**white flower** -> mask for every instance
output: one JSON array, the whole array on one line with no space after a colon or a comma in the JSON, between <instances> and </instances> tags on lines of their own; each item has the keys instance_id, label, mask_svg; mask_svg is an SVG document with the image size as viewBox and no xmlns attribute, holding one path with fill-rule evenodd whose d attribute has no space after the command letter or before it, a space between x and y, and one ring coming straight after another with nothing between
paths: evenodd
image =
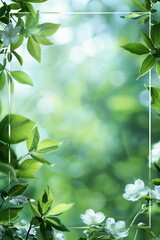
<instances>
[{"instance_id":1,"label":"white flower","mask_svg":"<svg viewBox=\"0 0 160 240\"><path fill-rule=\"evenodd\" d=\"M56 233L54 236L55 240L64 240L64 235L61 233Z\"/></svg>"},{"instance_id":2,"label":"white flower","mask_svg":"<svg viewBox=\"0 0 160 240\"><path fill-rule=\"evenodd\" d=\"M21 28L20 26L16 27L13 28L13 26L10 22L5 28L5 30L1 30L0 33L0 37L3 41L4 46L7 47L12 43L16 43L17 42L19 38L18 34Z\"/></svg>"},{"instance_id":3,"label":"white flower","mask_svg":"<svg viewBox=\"0 0 160 240\"><path fill-rule=\"evenodd\" d=\"M21 220L19 223L15 224L14 223L14 227L15 227L17 228L16 233L15 235L21 237L25 237L30 227L30 224L25 220ZM36 229L32 227L29 232L30 237L31 236L35 236L36 234Z\"/></svg>"},{"instance_id":4,"label":"white flower","mask_svg":"<svg viewBox=\"0 0 160 240\"><path fill-rule=\"evenodd\" d=\"M144 196L148 194L149 190L149 187L145 186L143 181L139 179L138 179L133 183L135 184L127 184L125 188L125 194L124 192L123 197L127 200L132 201L136 201L140 199Z\"/></svg>"},{"instance_id":5,"label":"white flower","mask_svg":"<svg viewBox=\"0 0 160 240\"><path fill-rule=\"evenodd\" d=\"M128 229L126 229L126 225L124 221L119 221L115 222L114 218L108 218L106 221L105 227L106 231L110 234L115 238L121 239L122 238L126 238L124 237L128 236Z\"/></svg>"},{"instance_id":6,"label":"white flower","mask_svg":"<svg viewBox=\"0 0 160 240\"><path fill-rule=\"evenodd\" d=\"M88 225L93 225L98 224L104 221L105 217L105 215L101 212L99 212L95 213L94 210L90 209L89 209L87 210L86 210L85 214L83 214L80 216L83 222Z\"/></svg>"},{"instance_id":7,"label":"white flower","mask_svg":"<svg viewBox=\"0 0 160 240\"><path fill-rule=\"evenodd\" d=\"M158 202L160 202L160 186L155 186L154 190L151 191L151 192L153 196L157 201Z\"/></svg>"},{"instance_id":8,"label":"white flower","mask_svg":"<svg viewBox=\"0 0 160 240\"><path fill-rule=\"evenodd\" d=\"M152 147L151 154L151 162L154 163L160 159L160 142L155 143Z\"/></svg>"}]
</instances>

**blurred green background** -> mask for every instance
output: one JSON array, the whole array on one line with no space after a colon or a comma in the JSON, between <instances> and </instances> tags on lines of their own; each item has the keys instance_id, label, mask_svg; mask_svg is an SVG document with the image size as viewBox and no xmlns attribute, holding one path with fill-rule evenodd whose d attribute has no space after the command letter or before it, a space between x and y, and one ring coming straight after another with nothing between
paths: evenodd
<instances>
[{"instance_id":1,"label":"blurred green background","mask_svg":"<svg viewBox=\"0 0 160 240\"><path fill-rule=\"evenodd\" d=\"M148 32L148 26L138 24L138 20L126 20L121 18L123 12L135 9L130 1L109 1L105 0L99 1L72 1L66 0L57 2L51 0L38 7L42 13L41 21L48 21L62 24L59 30L52 38L54 46L42 48L42 63L40 64L33 60L23 48L18 51L25 57L23 69L33 78L34 88L21 85L17 83L15 87L15 92L12 98L12 111L26 116L38 122L42 138L49 137L63 142L62 146L54 153L46 156L56 165L52 168L45 166L37 173L37 179L30 181L32 187L27 193L31 196L38 197L49 184L55 196L55 204L62 202L75 202L74 206L70 211L65 213L61 218L66 226L70 227L83 226L79 216L89 208L106 213L106 217L113 217L117 220L125 220L129 226L135 213L139 211L141 203L134 203L125 201L122 196L126 183L133 183L136 179L141 178L148 184L149 173L148 164L148 153L149 149L148 138L148 93L145 89L144 83L148 83L148 75L136 81L143 57L141 58L124 51L120 46L131 41L141 41L141 30ZM97 11L118 12L107 14L59 14L43 13L47 12L65 11L88 11L93 12ZM77 230L72 231L66 234L66 239L77 239L81 232ZM24 143L17 146L17 154L27 151ZM29 218L27 210L24 210L24 216ZM16 61L12 68L19 68ZM127 239L133 239L132 233ZM148 224L147 216L144 223ZM143 239L140 234L138 239ZM159 140L155 135L155 141ZM138 222L142 221L139 217Z\"/></svg>"}]
</instances>

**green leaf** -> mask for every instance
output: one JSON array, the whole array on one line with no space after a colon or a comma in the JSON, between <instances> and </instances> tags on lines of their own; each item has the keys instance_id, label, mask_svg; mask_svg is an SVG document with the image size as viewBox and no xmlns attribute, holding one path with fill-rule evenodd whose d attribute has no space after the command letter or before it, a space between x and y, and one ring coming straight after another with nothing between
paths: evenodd
<instances>
[{"instance_id":1,"label":"green leaf","mask_svg":"<svg viewBox=\"0 0 160 240\"><path fill-rule=\"evenodd\" d=\"M16 172L14 168L10 165L5 163L1 163L0 161L0 172L4 175L9 176L14 179L16 179Z\"/></svg>"},{"instance_id":2,"label":"green leaf","mask_svg":"<svg viewBox=\"0 0 160 240\"><path fill-rule=\"evenodd\" d=\"M160 111L160 88L155 87L151 86L153 87L148 87L148 89L150 89L152 101L151 103L153 108L158 111Z\"/></svg>"},{"instance_id":3,"label":"green leaf","mask_svg":"<svg viewBox=\"0 0 160 240\"><path fill-rule=\"evenodd\" d=\"M22 208L8 208L0 212L0 224L4 224L9 223L17 218L18 218L20 211L21 213Z\"/></svg>"},{"instance_id":4,"label":"green leaf","mask_svg":"<svg viewBox=\"0 0 160 240\"><path fill-rule=\"evenodd\" d=\"M50 166L54 166L55 165L47 161L44 157L39 154L35 153L32 153L31 155L34 160L35 158L35 160L44 164L46 164Z\"/></svg>"},{"instance_id":5,"label":"green leaf","mask_svg":"<svg viewBox=\"0 0 160 240\"><path fill-rule=\"evenodd\" d=\"M148 55L143 62L141 68L140 67L140 72L138 78L138 79L145 74L150 70L152 69L156 62L156 58L154 56L150 55Z\"/></svg>"},{"instance_id":6,"label":"green leaf","mask_svg":"<svg viewBox=\"0 0 160 240\"><path fill-rule=\"evenodd\" d=\"M73 203L67 204L64 203L60 204L52 208L47 215L48 216L57 215L61 214L66 211L70 209L74 204Z\"/></svg>"},{"instance_id":7,"label":"green leaf","mask_svg":"<svg viewBox=\"0 0 160 240\"><path fill-rule=\"evenodd\" d=\"M35 173L38 172L36 171L40 169L42 165L41 163L36 161L32 159L28 159L24 161L20 164L20 165L17 172L17 176L23 178L35 178Z\"/></svg>"},{"instance_id":8,"label":"green leaf","mask_svg":"<svg viewBox=\"0 0 160 240\"><path fill-rule=\"evenodd\" d=\"M13 51L12 52L20 64L21 65L23 65L23 59L17 52Z\"/></svg>"},{"instance_id":9,"label":"green leaf","mask_svg":"<svg viewBox=\"0 0 160 240\"><path fill-rule=\"evenodd\" d=\"M4 87L6 82L6 76L3 70L0 74L0 89L1 91Z\"/></svg>"},{"instance_id":10,"label":"green leaf","mask_svg":"<svg viewBox=\"0 0 160 240\"><path fill-rule=\"evenodd\" d=\"M41 60L41 49L38 43L34 41L34 39L30 36L28 39L27 43L27 47L28 51L32 57L38 61L39 63Z\"/></svg>"},{"instance_id":11,"label":"green leaf","mask_svg":"<svg viewBox=\"0 0 160 240\"><path fill-rule=\"evenodd\" d=\"M31 202L29 202L29 204L31 208L32 212L34 216L40 217L41 215L38 210L37 205Z\"/></svg>"},{"instance_id":12,"label":"green leaf","mask_svg":"<svg viewBox=\"0 0 160 240\"><path fill-rule=\"evenodd\" d=\"M37 147L39 140L39 133L37 127L35 127L32 131L31 136L28 138L26 144L27 142L27 148L29 152L37 148Z\"/></svg>"},{"instance_id":13,"label":"green leaf","mask_svg":"<svg viewBox=\"0 0 160 240\"><path fill-rule=\"evenodd\" d=\"M0 141L0 162L8 164L10 163L10 165L14 168L16 168L18 165L17 157L15 153L9 145L4 143Z\"/></svg>"},{"instance_id":14,"label":"green leaf","mask_svg":"<svg viewBox=\"0 0 160 240\"><path fill-rule=\"evenodd\" d=\"M143 11L147 11L148 13L148 9L138 0L132 0L135 5L141 10Z\"/></svg>"},{"instance_id":15,"label":"green leaf","mask_svg":"<svg viewBox=\"0 0 160 240\"><path fill-rule=\"evenodd\" d=\"M54 217L47 217L46 220L47 224L48 224L54 228L60 231L69 231L61 222L58 218Z\"/></svg>"},{"instance_id":16,"label":"green leaf","mask_svg":"<svg viewBox=\"0 0 160 240\"><path fill-rule=\"evenodd\" d=\"M29 184L23 183L19 183L21 184L17 184L11 187L8 192L8 196L11 197L18 196L16 195L21 195L26 189L28 185Z\"/></svg>"},{"instance_id":17,"label":"green leaf","mask_svg":"<svg viewBox=\"0 0 160 240\"><path fill-rule=\"evenodd\" d=\"M160 78L160 61L158 61L156 65L156 69L157 73L159 76Z\"/></svg>"},{"instance_id":18,"label":"green leaf","mask_svg":"<svg viewBox=\"0 0 160 240\"><path fill-rule=\"evenodd\" d=\"M41 214L44 215L51 209L53 201L53 196L51 191L48 185L47 188L43 195L42 196L38 203L39 203L39 212L43 213Z\"/></svg>"},{"instance_id":19,"label":"green leaf","mask_svg":"<svg viewBox=\"0 0 160 240\"><path fill-rule=\"evenodd\" d=\"M43 36L37 36L39 35L35 36L37 35L33 36L34 40L38 43L44 45L48 46L46 45L52 45L53 44L50 40Z\"/></svg>"},{"instance_id":20,"label":"green leaf","mask_svg":"<svg viewBox=\"0 0 160 240\"><path fill-rule=\"evenodd\" d=\"M59 28L60 26L60 24L48 23L44 23L38 26L38 27L40 31L40 35L42 35L46 37L53 35Z\"/></svg>"},{"instance_id":21,"label":"green leaf","mask_svg":"<svg viewBox=\"0 0 160 240\"><path fill-rule=\"evenodd\" d=\"M19 34L19 36L18 34L19 38L17 42L13 44L12 42L11 46L11 52L12 52L16 49L20 47L22 45L24 38L23 36Z\"/></svg>"},{"instance_id":22,"label":"green leaf","mask_svg":"<svg viewBox=\"0 0 160 240\"><path fill-rule=\"evenodd\" d=\"M152 182L154 185L158 185L159 187L160 183L160 178L156 178L152 180Z\"/></svg>"},{"instance_id":23,"label":"green leaf","mask_svg":"<svg viewBox=\"0 0 160 240\"><path fill-rule=\"evenodd\" d=\"M34 7L32 6L33 5L27 2L25 2L25 4L27 7L32 16L36 16L36 13Z\"/></svg>"},{"instance_id":24,"label":"green leaf","mask_svg":"<svg viewBox=\"0 0 160 240\"><path fill-rule=\"evenodd\" d=\"M37 149L36 151L40 153L45 153L49 152L54 151L61 145L61 142L58 142L54 140L50 139L46 139L42 141L38 144Z\"/></svg>"},{"instance_id":25,"label":"green leaf","mask_svg":"<svg viewBox=\"0 0 160 240\"><path fill-rule=\"evenodd\" d=\"M156 44L158 47L160 44L160 37L159 39L160 33L160 23L153 25L151 29L151 38L154 44Z\"/></svg>"},{"instance_id":26,"label":"green leaf","mask_svg":"<svg viewBox=\"0 0 160 240\"><path fill-rule=\"evenodd\" d=\"M9 114L11 115L6 115L2 121L0 123L0 140L4 141L4 142L13 144L21 142L27 139L36 123L27 118L20 115L14 114ZM9 131L9 125L10 123L11 132L10 136L8 135Z\"/></svg>"},{"instance_id":27,"label":"green leaf","mask_svg":"<svg viewBox=\"0 0 160 240\"><path fill-rule=\"evenodd\" d=\"M15 70L17 71L10 71L11 76L17 81L23 84L25 84L33 86L32 80L31 79L28 74L24 73L26 72Z\"/></svg>"},{"instance_id":28,"label":"green leaf","mask_svg":"<svg viewBox=\"0 0 160 240\"><path fill-rule=\"evenodd\" d=\"M132 42L134 43L130 43L123 46L122 47L126 50L130 52L135 54L140 55L146 54L150 52L148 48L146 48L143 44L136 42Z\"/></svg>"},{"instance_id":29,"label":"green leaf","mask_svg":"<svg viewBox=\"0 0 160 240\"><path fill-rule=\"evenodd\" d=\"M146 33L142 32L142 37L146 45L152 50L154 50L154 46L151 39L150 38Z\"/></svg>"},{"instance_id":30,"label":"green leaf","mask_svg":"<svg viewBox=\"0 0 160 240\"><path fill-rule=\"evenodd\" d=\"M145 13L140 13L136 12L138 13L133 12L125 16L122 16L122 18L129 19L137 19L147 14Z\"/></svg>"}]
</instances>

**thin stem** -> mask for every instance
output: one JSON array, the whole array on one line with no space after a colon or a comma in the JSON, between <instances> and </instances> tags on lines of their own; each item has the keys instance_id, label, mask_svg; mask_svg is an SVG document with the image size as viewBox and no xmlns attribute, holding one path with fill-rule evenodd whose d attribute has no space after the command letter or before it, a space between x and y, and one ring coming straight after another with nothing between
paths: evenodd
<instances>
[{"instance_id":1,"label":"thin stem","mask_svg":"<svg viewBox=\"0 0 160 240\"><path fill-rule=\"evenodd\" d=\"M4 199L3 199L0 205L0 209L5 201Z\"/></svg>"},{"instance_id":2,"label":"thin stem","mask_svg":"<svg viewBox=\"0 0 160 240\"><path fill-rule=\"evenodd\" d=\"M9 186L15 181L13 180L11 180L6 186L1 189L1 191L2 191Z\"/></svg>"},{"instance_id":3,"label":"thin stem","mask_svg":"<svg viewBox=\"0 0 160 240\"><path fill-rule=\"evenodd\" d=\"M32 225L30 224L29 228L27 232L26 239L24 240L28 240L30 230L31 230Z\"/></svg>"},{"instance_id":4,"label":"thin stem","mask_svg":"<svg viewBox=\"0 0 160 240\"><path fill-rule=\"evenodd\" d=\"M131 227L134 223L138 216L143 213L144 210L140 210L135 216L132 221L129 227L130 229Z\"/></svg>"},{"instance_id":5,"label":"thin stem","mask_svg":"<svg viewBox=\"0 0 160 240\"><path fill-rule=\"evenodd\" d=\"M136 240L138 233L139 230L137 228L134 238L134 240Z\"/></svg>"}]
</instances>

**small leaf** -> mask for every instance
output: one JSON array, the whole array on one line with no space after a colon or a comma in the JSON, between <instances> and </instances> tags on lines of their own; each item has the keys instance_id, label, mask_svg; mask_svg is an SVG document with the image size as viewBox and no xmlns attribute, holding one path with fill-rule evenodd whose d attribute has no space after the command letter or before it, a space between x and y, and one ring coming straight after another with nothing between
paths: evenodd
<instances>
[{"instance_id":1,"label":"small leaf","mask_svg":"<svg viewBox=\"0 0 160 240\"><path fill-rule=\"evenodd\" d=\"M58 142L54 140L50 139L46 139L42 141L38 144L37 149L36 151L40 153L45 153L49 152L54 151L61 145L61 142Z\"/></svg>"},{"instance_id":2,"label":"small leaf","mask_svg":"<svg viewBox=\"0 0 160 240\"><path fill-rule=\"evenodd\" d=\"M152 106L155 110L160 111L160 88L155 87L151 86L153 87L147 87L151 94L152 101L151 102Z\"/></svg>"},{"instance_id":3,"label":"small leaf","mask_svg":"<svg viewBox=\"0 0 160 240\"><path fill-rule=\"evenodd\" d=\"M12 52L20 64L21 65L23 65L23 59L17 52L13 51Z\"/></svg>"},{"instance_id":4,"label":"small leaf","mask_svg":"<svg viewBox=\"0 0 160 240\"><path fill-rule=\"evenodd\" d=\"M9 176L14 179L16 179L16 172L14 168L10 165L5 163L1 163L0 161L0 172L5 175L8 176Z\"/></svg>"},{"instance_id":5,"label":"small leaf","mask_svg":"<svg viewBox=\"0 0 160 240\"><path fill-rule=\"evenodd\" d=\"M160 37L159 39L160 33L160 23L153 25L151 29L151 38L154 44L155 43L158 47L160 44Z\"/></svg>"},{"instance_id":6,"label":"small leaf","mask_svg":"<svg viewBox=\"0 0 160 240\"><path fill-rule=\"evenodd\" d=\"M35 160L44 164L46 164L50 166L54 166L55 165L49 162L42 156L36 153L32 153L31 155L34 160L35 158Z\"/></svg>"},{"instance_id":7,"label":"small leaf","mask_svg":"<svg viewBox=\"0 0 160 240\"><path fill-rule=\"evenodd\" d=\"M26 189L28 185L29 184L22 183L21 184L17 184L11 187L8 192L8 196L13 197L19 195L21 195Z\"/></svg>"},{"instance_id":8,"label":"small leaf","mask_svg":"<svg viewBox=\"0 0 160 240\"><path fill-rule=\"evenodd\" d=\"M28 51L33 58L35 58L39 63L41 60L41 49L38 43L34 41L34 39L30 36L28 39L27 43L27 47Z\"/></svg>"},{"instance_id":9,"label":"small leaf","mask_svg":"<svg viewBox=\"0 0 160 240\"><path fill-rule=\"evenodd\" d=\"M127 15L122 17L122 18L129 19L137 19L141 17L142 16L146 15L146 13L140 13L136 12L138 13L133 12Z\"/></svg>"},{"instance_id":10,"label":"small leaf","mask_svg":"<svg viewBox=\"0 0 160 240\"><path fill-rule=\"evenodd\" d=\"M17 71L19 70L15 71L10 71L11 76L17 81L23 84L25 84L33 86L33 84L31 78L30 79L29 75L22 71Z\"/></svg>"},{"instance_id":11,"label":"small leaf","mask_svg":"<svg viewBox=\"0 0 160 240\"><path fill-rule=\"evenodd\" d=\"M157 73L159 76L160 78L160 61L158 61L156 65L156 69Z\"/></svg>"},{"instance_id":12,"label":"small leaf","mask_svg":"<svg viewBox=\"0 0 160 240\"><path fill-rule=\"evenodd\" d=\"M36 123L27 118L17 114L9 114L11 115L6 115L2 121L0 123L0 140L4 141L4 142L13 144L21 142L27 139ZM10 124L11 132L10 137L9 134L9 126Z\"/></svg>"},{"instance_id":13,"label":"small leaf","mask_svg":"<svg viewBox=\"0 0 160 240\"><path fill-rule=\"evenodd\" d=\"M1 210L0 219L0 224L4 224L9 223L17 218L18 218L20 211L21 213L22 208L8 208L6 209L2 211Z\"/></svg>"},{"instance_id":14,"label":"small leaf","mask_svg":"<svg viewBox=\"0 0 160 240\"><path fill-rule=\"evenodd\" d=\"M39 133L37 127L35 127L32 131L31 135L27 140L27 148L29 152L37 148L37 147L39 140Z\"/></svg>"},{"instance_id":15,"label":"small leaf","mask_svg":"<svg viewBox=\"0 0 160 240\"><path fill-rule=\"evenodd\" d=\"M35 178L35 173L38 172L36 171L40 169L42 165L41 163L36 161L32 159L28 159L24 161L23 161L19 167L17 172L17 176L23 178Z\"/></svg>"},{"instance_id":16,"label":"small leaf","mask_svg":"<svg viewBox=\"0 0 160 240\"><path fill-rule=\"evenodd\" d=\"M151 39L150 38L146 33L142 32L142 37L147 46L151 49L154 50L154 46Z\"/></svg>"},{"instance_id":17,"label":"small leaf","mask_svg":"<svg viewBox=\"0 0 160 240\"><path fill-rule=\"evenodd\" d=\"M159 187L160 183L160 178L156 178L152 180L152 182L154 185L158 185Z\"/></svg>"},{"instance_id":18,"label":"small leaf","mask_svg":"<svg viewBox=\"0 0 160 240\"><path fill-rule=\"evenodd\" d=\"M66 211L70 209L74 204L73 203L67 204L64 203L60 204L52 208L47 215L48 216L57 215L61 214Z\"/></svg>"},{"instance_id":19,"label":"small leaf","mask_svg":"<svg viewBox=\"0 0 160 240\"><path fill-rule=\"evenodd\" d=\"M136 42L132 42L134 43L130 43L123 46L122 47L126 50L130 52L135 54L140 55L146 54L150 52L148 48L146 48L143 44Z\"/></svg>"},{"instance_id":20,"label":"small leaf","mask_svg":"<svg viewBox=\"0 0 160 240\"><path fill-rule=\"evenodd\" d=\"M59 28L60 26L60 24L48 23L44 23L38 26L38 27L40 31L40 35L42 35L46 37L53 35Z\"/></svg>"},{"instance_id":21,"label":"small leaf","mask_svg":"<svg viewBox=\"0 0 160 240\"><path fill-rule=\"evenodd\" d=\"M150 55L148 55L143 62L141 68L140 67L140 72L138 78L139 78L145 74L150 70L152 69L156 62L156 58L154 56Z\"/></svg>"},{"instance_id":22,"label":"small leaf","mask_svg":"<svg viewBox=\"0 0 160 240\"><path fill-rule=\"evenodd\" d=\"M3 70L0 74L0 89L1 91L4 87L6 82L6 76Z\"/></svg>"}]
</instances>

